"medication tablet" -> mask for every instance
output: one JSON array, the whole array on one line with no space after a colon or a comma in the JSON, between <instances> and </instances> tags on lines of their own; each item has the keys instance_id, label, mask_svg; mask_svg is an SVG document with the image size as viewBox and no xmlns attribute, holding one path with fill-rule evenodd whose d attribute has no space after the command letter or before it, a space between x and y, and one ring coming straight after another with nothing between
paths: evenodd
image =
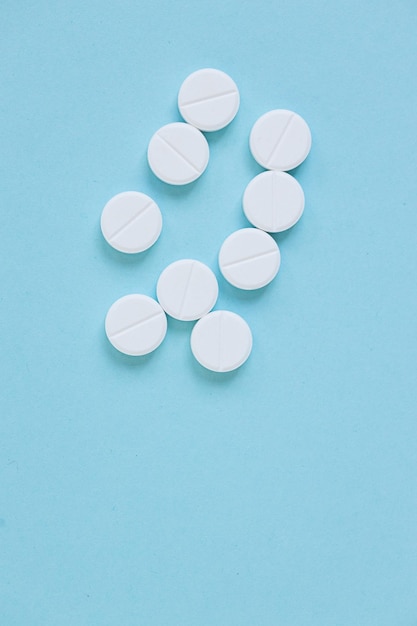
<instances>
[{"instance_id":1,"label":"medication tablet","mask_svg":"<svg viewBox=\"0 0 417 626\"><path fill-rule=\"evenodd\" d=\"M191 349L194 356L199 363L208 369L218 372L227 372L236 369L246 361L252 349L252 336L249 326L243 318L233 312L221 310L209 313L197 322L193 329L191 336Z\"/></svg>"},{"instance_id":2,"label":"medication tablet","mask_svg":"<svg viewBox=\"0 0 417 626\"><path fill-rule=\"evenodd\" d=\"M126 253L135 253L143 251L152 246L159 237L162 227L162 217L160 209L150 197L142 193L134 191L128 191L116 195L108 201L103 210L101 218L101 228L104 238L113 248Z\"/></svg>"},{"instance_id":3,"label":"medication tablet","mask_svg":"<svg viewBox=\"0 0 417 626\"><path fill-rule=\"evenodd\" d=\"M131 294L117 300L110 308L107 314L105 322L105 329L108 339L116 349L125 354L135 356L144 355L156 349L161 343L166 335L167 325L166 315L159 304L153 299L145 295L139 294Z\"/></svg>"},{"instance_id":4,"label":"medication tablet","mask_svg":"<svg viewBox=\"0 0 417 626\"><path fill-rule=\"evenodd\" d=\"M178 97L178 107L183 118L190 124L203 131L215 131L223 128L229 124L235 117L239 108L240 98L238 89L234 81L225 73L216 69L209 68L196 71L187 77L181 86Z\"/></svg>"},{"instance_id":5,"label":"medication tablet","mask_svg":"<svg viewBox=\"0 0 417 626\"><path fill-rule=\"evenodd\" d=\"M246 228L233 232L224 242L219 253L219 265L224 278L233 285L241 289L250 290L261 288L271 282L278 272L280 265L280 251L274 239L264 231L253 228Z\"/></svg>"},{"instance_id":6,"label":"medication tablet","mask_svg":"<svg viewBox=\"0 0 417 626\"><path fill-rule=\"evenodd\" d=\"M197 179L206 169L209 158L209 149L207 141L203 134L195 127L182 122L167 124L159 129L153 136L150 141L147 154L149 165L154 174L164 182L174 185L181 185L190 183Z\"/></svg>"},{"instance_id":7,"label":"medication tablet","mask_svg":"<svg viewBox=\"0 0 417 626\"><path fill-rule=\"evenodd\" d=\"M198 261L189 259L184 259L175 262L166 267L160 275L157 285L157 298L162 307L170 316L183 321L189 321L199 319L210 311L216 303L218 295L218 285L216 277L209 267Z\"/></svg>"},{"instance_id":8,"label":"medication tablet","mask_svg":"<svg viewBox=\"0 0 417 626\"><path fill-rule=\"evenodd\" d=\"M293 226L300 218L303 212L305 202L303 190L297 180L292 176L284 172L274 171L268 171L260 174L251 180L245 190L243 197L243 210L248 220L256 227L269 232L281 232Z\"/></svg>"},{"instance_id":9,"label":"medication tablet","mask_svg":"<svg viewBox=\"0 0 417 626\"><path fill-rule=\"evenodd\" d=\"M260 117L255 123L250 134L250 149L255 160L262 166L270 170L288 171L296 167L306 159L311 147L311 134L308 126L304 119L294 112L287 110L273 110Z\"/></svg>"}]
</instances>

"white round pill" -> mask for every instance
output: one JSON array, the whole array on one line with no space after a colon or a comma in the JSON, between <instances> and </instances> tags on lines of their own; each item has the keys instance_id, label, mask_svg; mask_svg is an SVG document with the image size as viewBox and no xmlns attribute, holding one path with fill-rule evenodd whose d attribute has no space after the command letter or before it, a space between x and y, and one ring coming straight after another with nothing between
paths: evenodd
<instances>
[{"instance_id":1,"label":"white round pill","mask_svg":"<svg viewBox=\"0 0 417 626\"><path fill-rule=\"evenodd\" d=\"M190 124L203 131L214 131L222 129L230 123L236 115L239 108L240 98L238 89L232 78L225 73L216 69L209 68L196 71L187 77L180 88L178 98L178 107L183 118Z\"/></svg>"},{"instance_id":2,"label":"white round pill","mask_svg":"<svg viewBox=\"0 0 417 626\"><path fill-rule=\"evenodd\" d=\"M250 134L250 149L255 160L262 166L270 170L288 171L296 167L304 161L311 149L311 135L309 127L303 118L296 113L288 110L281 109L271 111L260 117L255 123Z\"/></svg>"},{"instance_id":3,"label":"white round pill","mask_svg":"<svg viewBox=\"0 0 417 626\"><path fill-rule=\"evenodd\" d=\"M203 134L195 127L182 122L177 122L163 126L153 135L149 143L147 156L149 165L154 174L164 182L174 185L181 185L190 183L197 179L205 170L209 159L209 149L207 141Z\"/></svg>"},{"instance_id":4,"label":"white round pill","mask_svg":"<svg viewBox=\"0 0 417 626\"><path fill-rule=\"evenodd\" d=\"M264 231L253 228L245 228L234 232L223 242L219 254L219 263L220 269L225 279L234 286L246 290L251 290L260 288L271 282L278 272L280 265L280 251L274 239Z\"/></svg>"},{"instance_id":5,"label":"white round pill","mask_svg":"<svg viewBox=\"0 0 417 626\"><path fill-rule=\"evenodd\" d=\"M199 363L208 369L218 372L227 372L236 369L246 361L252 349L252 336L249 326L243 318L233 312L221 310L212 312L200 319L194 327L191 336L191 349L194 356Z\"/></svg>"},{"instance_id":6,"label":"white round pill","mask_svg":"<svg viewBox=\"0 0 417 626\"><path fill-rule=\"evenodd\" d=\"M109 200L102 211L101 220L101 228L104 238L113 248L126 253L135 253L143 251L152 246L159 237L162 227L162 217L160 209L154 201L147 195L136 191L128 191L117 194Z\"/></svg>"},{"instance_id":7,"label":"white round pill","mask_svg":"<svg viewBox=\"0 0 417 626\"><path fill-rule=\"evenodd\" d=\"M159 303L170 316L183 321L189 321L199 319L210 311L216 303L218 295L218 284L215 276L211 269L199 261L190 259L184 259L175 262L166 267L159 277L156 290Z\"/></svg>"},{"instance_id":8,"label":"white round pill","mask_svg":"<svg viewBox=\"0 0 417 626\"><path fill-rule=\"evenodd\" d=\"M266 171L253 178L246 188L243 197L243 210L248 220L256 227L268 232L281 232L293 226L300 218L304 209L305 200L302 187L294 177L284 172L274 171Z\"/></svg>"},{"instance_id":9,"label":"white round pill","mask_svg":"<svg viewBox=\"0 0 417 626\"><path fill-rule=\"evenodd\" d=\"M160 305L154 299L142 294L131 294L118 299L110 308L105 319L105 329L108 339L116 349L123 353L134 356L144 355L156 349L161 343L166 335L167 325L166 315Z\"/></svg>"}]
</instances>

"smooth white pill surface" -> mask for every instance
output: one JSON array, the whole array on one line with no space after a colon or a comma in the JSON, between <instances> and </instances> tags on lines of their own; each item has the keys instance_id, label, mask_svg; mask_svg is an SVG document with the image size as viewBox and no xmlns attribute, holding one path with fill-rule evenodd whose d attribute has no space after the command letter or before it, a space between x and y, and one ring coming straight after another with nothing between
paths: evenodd
<instances>
[{"instance_id":1,"label":"smooth white pill surface","mask_svg":"<svg viewBox=\"0 0 417 626\"><path fill-rule=\"evenodd\" d=\"M218 285L216 277L209 267L199 261L190 259L185 259L174 262L165 268L158 279L157 288L157 297L160 304L167 314L179 320L188 321L199 319L210 311L216 303L218 295Z\"/></svg>"},{"instance_id":2,"label":"smooth white pill surface","mask_svg":"<svg viewBox=\"0 0 417 626\"><path fill-rule=\"evenodd\" d=\"M131 294L118 299L110 308L105 319L105 329L108 339L116 349L123 353L134 356L144 355L156 349L161 343L166 335L167 325L166 315L160 305L154 299L142 294Z\"/></svg>"},{"instance_id":3,"label":"smooth white pill surface","mask_svg":"<svg viewBox=\"0 0 417 626\"><path fill-rule=\"evenodd\" d=\"M194 356L199 363L208 369L218 372L227 372L236 369L246 361L252 349L252 334L247 322L241 317L233 312L221 310L212 312L200 319L194 327L191 336L191 349Z\"/></svg>"},{"instance_id":4,"label":"smooth white pill surface","mask_svg":"<svg viewBox=\"0 0 417 626\"><path fill-rule=\"evenodd\" d=\"M117 194L109 200L102 211L101 220L101 228L104 238L113 248L126 253L135 253L143 251L152 246L160 235L162 227L162 217L160 209L154 201L148 195L135 191L128 191Z\"/></svg>"},{"instance_id":5,"label":"smooth white pill surface","mask_svg":"<svg viewBox=\"0 0 417 626\"><path fill-rule=\"evenodd\" d=\"M195 127L182 122L167 124L159 129L152 137L149 144L147 156L149 165L154 174L164 182L174 185L181 185L190 183L197 179L206 169L209 158L209 149L207 141L203 134Z\"/></svg>"},{"instance_id":6,"label":"smooth white pill surface","mask_svg":"<svg viewBox=\"0 0 417 626\"><path fill-rule=\"evenodd\" d=\"M233 285L241 289L250 290L261 288L271 282L278 272L280 265L280 251L274 239L264 231L253 228L246 228L233 232L224 242L219 253L219 265L224 278Z\"/></svg>"},{"instance_id":7,"label":"smooth white pill surface","mask_svg":"<svg viewBox=\"0 0 417 626\"><path fill-rule=\"evenodd\" d=\"M250 149L255 160L262 166L270 170L288 171L296 167L304 161L311 149L311 132L305 120L296 113L288 110L281 109L271 111L260 117L255 123L250 134Z\"/></svg>"},{"instance_id":8,"label":"smooth white pill surface","mask_svg":"<svg viewBox=\"0 0 417 626\"><path fill-rule=\"evenodd\" d=\"M293 226L300 218L304 209L305 200L302 187L294 177L284 172L274 171L268 171L260 174L252 179L246 188L243 197L243 210L248 220L256 227L269 232L281 232Z\"/></svg>"},{"instance_id":9,"label":"smooth white pill surface","mask_svg":"<svg viewBox=\"0 0 417 626\"><path fill-rule=\"evenodd\" d=\"M196 71L187 77L181 86L178 97L178 107L183 118L190 124L203 131L215 131L223 128L229 124L235 117L239 108L240 98L238 89L232 78L225 73L216 69L209 68Z\"/></svg>"}]
</instances>

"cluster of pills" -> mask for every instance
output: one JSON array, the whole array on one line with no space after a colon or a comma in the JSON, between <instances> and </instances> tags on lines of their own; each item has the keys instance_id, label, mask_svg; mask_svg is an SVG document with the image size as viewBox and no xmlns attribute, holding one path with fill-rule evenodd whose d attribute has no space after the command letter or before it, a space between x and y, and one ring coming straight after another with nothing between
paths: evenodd
<instances>
[{"instance_id":1,"label":"cluster of pills","mask_svg":"<svg viewBox=\"0 0 417 626\"><path fill-rule=\"evenodd\" d=\"M245 362L252 350L252 333L246 321L234 312L225 310L212 310L217 302L219 288L215 274L209 267L195 259L181 259L170 264L162 271L156 286L157 300L143 294L129 294L116 301L108 311L105 322L106 335L114 347L125 354L139 356L153 351L162 343L167 331L167 314L181 321L196 321L191 334L191 350L198 362L208 369L219 372L232 371ZM271 282L279 270L281 259L279 248L270 233L281 232L293 226L300 218L304 209L304 193L296 179L287 172L300 164L308 155L311 145L311 134L306 122L296 113L286 110L272 110L258 119L251 130L249 144L253 157L266 170L252 179L243 193L243 211L252 227L237 230L226 238L220 249L218 259L221 273L229 283L243 290L259 289ZM184 185L192 182L202 175L209 161L209 145L203 133L222 129L234 119L240 104L239 91L234 81L224 72L214 69L203 69L192 73L183 83L178 94L178 108L185 122L176 122L163 126L150 139L147 156L150 168L159 179L171 185ZM138 191L127 191L114 196L104 207L101 219L102 233L109 244L123 253L136 253L146 250L156 242L162 229L162 213L153 199Z\"/></svg>"}]
</instances>

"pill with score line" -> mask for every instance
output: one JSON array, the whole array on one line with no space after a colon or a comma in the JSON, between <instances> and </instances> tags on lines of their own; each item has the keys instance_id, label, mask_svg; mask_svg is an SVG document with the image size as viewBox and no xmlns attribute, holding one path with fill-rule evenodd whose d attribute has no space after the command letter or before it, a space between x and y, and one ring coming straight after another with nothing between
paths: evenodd
<instances>
[{"instance_id":1,"label":"pill with score line","mask_svg":"<svg viewBox=\"0 0 417 626\"><path fill-rule=\"evenodd\" d=\"M246 321L240 316L230 311L218 310L210 313L199 320L194 327L191 336L191 350L197 361L207 369L217 372L227 372L237 369L248 359L252 349L252 333Z\"/></svg>"},{"instance_id":2,"label":"pill with score line","mask_svg":"<svg viewBox=\"0 0 417 626\"><path fill-rule=\"evenodd\" d=\"M101 228L103 236L110 245L117 250L126 253L136 253L146 250L154 244L160 235L162 227L162 217L160 209L153 199L143 193L135 191L126 191L113 196L104 207L101 217Z\"/></svg>"},{"instance_id":3,"label":"pill with score line","mask_svg":"<svg viewBox=\"0 0 417 626\"><path fill-rule=\"evenodd\" d=\"M227 126L234 118L238 112L240 101L239 91L236 84L231 77L221 70L210 68L205 68L192 73L184 81L180 88L178 96L178 107L183 118L190 124L203 131L217 131Z\"/></svg>"},{"instance_id":4,"label":"pill with score line","mask_svg":"<svg viewBox=\"0 0 417 626\"><path fill-rule=\"evenodd\" d=\"M216 303L218 295L218 285L216 277L210 268L199 261L192 259L182 259L168 265L161 274L157 283L157 298L162 307L170 316L183 321L192 321L200 318L209 312Z\"/></svg>"},{"instance_id":5,"label":"pill with score line","mask_svg":"<svg viewBox=\"0 0 417 626\"><path fill-rule=\"evenodd\" d=\"M140 356L150 353L160 345L166 335L167 325L166 315L160 305L152 298L143 294L129 294L119 299L110 307L105 320L105 332L112 345L122 353L133 356Z\"/></svg>"},{"instance_id":6,"label":"pill with score line","mask_svg":"<svg viewBox=\"0 0 417 626\"><path fill-rule=\"evenodd\" d=\"M279 270L281 258L278 246L273 238L262 230L254 228L245 228L236 231L227 237L221 247L219 254L219 267L225 279L234 286L244 290L252 290L260 288L271 282Z\"/></svg>"},{"instance_id":7,"label":"pill with score line","mask_svg":"<svg viewBox=\"0 0 417 626\"><path fill-rule=\"evenodd\" d=\"M301 186L295 178L288 173L277 171L266 171L253 178L246 187L243 197L243 210L248 220L256 227L268 232L281 232L290 228L299 220L303 212L305 202L304 193Z\"/></svg>"},{"instance_id":8,"label":"pill with score line","mask_svg":"<svg viewBox=\"0 0 417 626\"><path fill-rule=\"evenodd\" d=\"M147 156L149 165L154 174L161 180L172 185L184 185L195 181L206 169L209 158L209 147L206 139L200 130L189 124L182 122L175 122L161 127L152 137L148 146Z\"/></svg>"},{"instance_id":9,"label":"pill with score line","mask_svg":"<svg viewBox=\"0 0 417 626\"><path fill-rule=\"evenodd\" d=\"M305 120L295 112L283 109L278 109L267 112L256 121L251 131L249 143L251 152L256 161L265 168L271 170L287 171L295 168L305 160L311 148L311 132Z\"/></svg>"}]
</instances>

